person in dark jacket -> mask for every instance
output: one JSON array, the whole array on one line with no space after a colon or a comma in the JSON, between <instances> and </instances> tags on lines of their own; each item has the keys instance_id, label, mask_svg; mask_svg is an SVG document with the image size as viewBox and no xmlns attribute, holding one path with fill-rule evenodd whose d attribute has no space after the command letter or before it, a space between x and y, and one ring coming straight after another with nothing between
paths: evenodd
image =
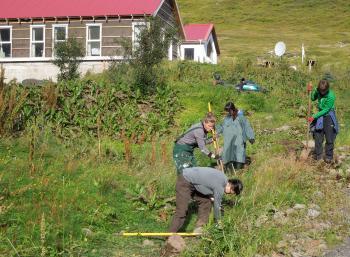
<instances>
[{"instance_id":1,"label":"person in dark jacket","mask_svg":"<svg viewBox=\"0 0 350 257\"><path fill-rule=\"evenodd\" d=\"M324 138L326 142L325 147L325 156L324 161L327 163L331 163L333 159L334 144L336 136L339 130L338 124L335 113L335 100L336 98L334 92L330 88L328 80L320 80L317 89L312 90L310 83L309 91L312 91L311 96L311 101L318 101L318 112L307 119L311 124L311 126L315 143L314 160L321 160L323 156L323 144Z\"/></svg>"},{"instance_id":2,"label":"person in dark jacket","mask_svg":"<svg viewBox=\"0 0 350 257\"><path fill-rule=\"evenodd\" d=\"M192 167L190 168L185 168L182 173L177 177L176 188L176 211L169 229L169 232L178 232L181 228L186 218L189 203L192 197L198 202L198 217L195 232L200 231L201 227L207 223L208 221L212 205L214 205L214 218L217 223L221 217L221 203L224 194L234 194L239 195L243 189L243 185L241 181L237 179L228 179L224 173L217 169L206 167ZM213 204L211 198L214 199Z\"/></svg>"},{"instance_id":3,"label":"person in dark jacket","mask_svg":"<svg viewBox=\"0 0 350 257\"><path fill-rule=\"evenodd\" d=\"M218 160L220 156L213 153L206 147L206 144L209 144L213 142L212 139L208 138L208 134L215 126L216 118L212 113L208 113L201 122L193 125L183 134L176 139L173 150L173 157L178 174L181 174L184 168L193 167L197 165L194 155L194 149L199 148L202 153L206 155L210 158Z\"/></svg>"}]
</instances>

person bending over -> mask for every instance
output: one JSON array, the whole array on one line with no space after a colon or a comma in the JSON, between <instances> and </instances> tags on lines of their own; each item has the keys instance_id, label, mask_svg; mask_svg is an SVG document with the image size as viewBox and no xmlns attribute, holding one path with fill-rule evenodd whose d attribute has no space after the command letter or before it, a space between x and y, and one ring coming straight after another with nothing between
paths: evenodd
<instances>
[{"instance_id":1,"label":"person bending over","mask_svg":"<svg viewBox=\"0 0 350 257\"><path fill-rule=\"evenodd\" d=\"M243 189L243 185L241 181L237 179L228 179L224 173L217 169L206 167L192 167L190 168L185 168L182 173L177 177L176 188L176 211L169 229L169 232L173 232L175 233L179 231L183 225L186 218L189 203L192 197L198 204L198 219L197 219L195 232L200 231L202 226L206 224L208 221L212 205L214 205L214 218L217 223L221 217L221 203L224 194L234 194L239 195ZM213 204L211 198L214 198Z\"/></svg>"}]
</instances>

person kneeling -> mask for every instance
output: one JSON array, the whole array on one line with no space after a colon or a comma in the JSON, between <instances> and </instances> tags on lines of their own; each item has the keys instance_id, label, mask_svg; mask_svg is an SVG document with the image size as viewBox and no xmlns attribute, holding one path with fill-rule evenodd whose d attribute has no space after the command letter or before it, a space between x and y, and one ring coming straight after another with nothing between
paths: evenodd
<instances>
[{"instance_id":1,"label":"person kneeling","mask_svg":"<svg viewBox=\"0 0 350 257\"><path fill-rule=\"evenodd\" d=\"M243 189L243 185L241 181L237 179L228 179L224 173L217 169L206 167L192 167L183 169L183 173L178 176L176 184L176 210L169 231L175 233L179 231L185 222L189 203L192 197L198 202L198 218L195 231L200 231L202 226L208 222L212 204L212 197L214 200L214 218L217 223L221 217L221 204L224 193L229 194L234 194L239 195Z\"/></svg>"}]
</instances>

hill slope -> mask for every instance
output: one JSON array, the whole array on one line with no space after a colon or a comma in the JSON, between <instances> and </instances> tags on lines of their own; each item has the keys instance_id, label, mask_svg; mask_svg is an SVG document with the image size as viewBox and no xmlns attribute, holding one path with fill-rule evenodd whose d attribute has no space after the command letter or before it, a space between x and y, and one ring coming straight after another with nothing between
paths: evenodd
<instances>
[{"instance_id":1,"label":"hill slope","mask_svg":"<svg viewBox=\"0 0 350 257\"><path fill-rule=\"evenodd\" d=\"M296 1L288 0L279 1L267 0L263 1L251 0L218 0L214 1L210 0L195 1L191 0L178 0L180 11L184 23L204 23L211 22L215 24L221 50L221 61L237 57L247 56L251 57L262 56L269 57L268 52L273 50L275 42L284 41L287 46L287 52L300 57L301 46L304 42L307 57L317 60L322 63L334 64L349 63L348 58L350 54L350 15L350 2L345 0L327 1L323 0L319 1L313 0L304 1L300 0ZM300 58L296 58L295 62L300 62Z\"/></svg>"}]
</instances>

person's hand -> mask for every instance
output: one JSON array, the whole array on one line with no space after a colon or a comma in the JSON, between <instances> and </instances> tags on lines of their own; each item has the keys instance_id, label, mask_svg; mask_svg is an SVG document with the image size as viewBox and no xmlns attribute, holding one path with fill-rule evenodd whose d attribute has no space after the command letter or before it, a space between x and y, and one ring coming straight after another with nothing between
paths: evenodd
<instances>
[{"instance_id":1,"label":"person's hand","mask_svg":"<svg viewBox=\"0 0 350 257\"><path fill-rule=\"evenodd\" d=\"M312 91L312 83L310 83L312 82L308 83L307 87L307 91L310 92Z\"/></svg>"},{"instance_id":2,"label":"person's hand","mask_svg":"<svg viewBox=\"0 0 350 257\"><path fill-rule=\"evenodd\" d=\"M209 153L208 156L213 159L218 160L222 160L220 155L212 153Z\"/></svg>"},{"instance_id":3,"label":"person's hand","mask_svg":"<svg viewBox=\"0 0 350 257\"><path fill-rule=\"evenodd\" d=\"M309 118L307 119L309 123L311 123L315 120L314 119L311 115L311 117L307 117Z\"/></svg>"},{"instance_id":4,"label":"person's hand","mask_svg":"<svg viewBox=\"0 0 350 257\"><path fill-rule=\"evenodd\" d=\"M249 139L249 141L252 145L253 144L255 143L255 139Z\"/></svg>"}]
</instances>

